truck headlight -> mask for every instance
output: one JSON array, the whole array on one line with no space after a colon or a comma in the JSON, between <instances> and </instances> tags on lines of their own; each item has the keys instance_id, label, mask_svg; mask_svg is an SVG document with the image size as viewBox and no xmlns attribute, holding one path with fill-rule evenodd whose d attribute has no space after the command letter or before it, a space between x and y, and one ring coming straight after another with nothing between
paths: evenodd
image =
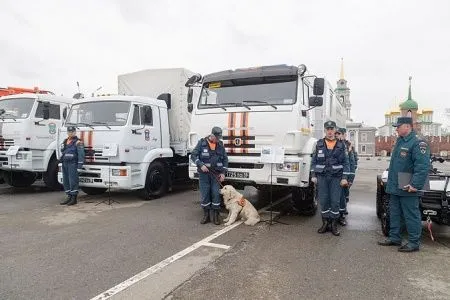
<instances>
[{"instance_id":1,"label":"truck headlight","mask_svg":"<svg viewBox=\"0 0 450 300\"><path fill-rule=\"evenodd\" d=\"M450 198L450 191L447 191L446 193L446 197Z\"/></svg>"},{"instance_id":2,"label":"truck headlight","mask_svg":"<svg viewBox=\"0 0 450 300\"><path fill-rule=\"evenodd\" d=\"M299 163L297 162L286 162L288 163L278 164L277 165L276 169L277 171L290 172L298 172L299 170Z\"/></svg>"},{"instance_id":3,"label":"truck headlight","mask_svg":"<svg viewBox=\"0 0 450 300\"><path fill-rule=\"evenodd\" d=\"M125 169L112 169L111 172L112 172L112 176L127 176L127 170Z\"/></svg>"},{"instance_id":4,"label":"truck headlight","mask_svg":"<svg viewBox=\"0 0 450 300\"><path fill-rule=\"evenodd\" d=\"M28 158L28 154L26 153L17 153L16 155L16 159L19 160L26 160Z\"/></svg>"}]
</instances>

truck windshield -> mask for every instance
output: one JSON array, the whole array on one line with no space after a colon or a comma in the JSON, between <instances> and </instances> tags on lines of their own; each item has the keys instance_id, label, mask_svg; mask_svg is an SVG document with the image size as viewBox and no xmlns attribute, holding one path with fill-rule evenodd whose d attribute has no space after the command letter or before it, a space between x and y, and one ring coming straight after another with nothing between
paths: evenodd
<instances>
[{"instance_id":1,"label":"truck windshield","mask_svg":"<svg viewBox=\"0 0 450 300\"><path fill-rule=\"evenodd\" d=\"M31 98L24 98L2 99L0 97L0 119L24 119L28 118L32 109L35 99Z\"/></svg>"},{"instance_id":2,"label":"truck windshield","mask_svg":"<svg viewBox=\"0 0 450 300\"><path fill-rule=\"evenodd\" d=\"M236 106L287 105L296 103L297 95L297 76L277 76L275 77L268 77L246 78L234 79L215 82L210 82L204 83L198 107L201 108L207 108L228 106L232 105Z\"/></svg>"},{"instance_id":3,"label":"truck windshield","mask_svg":"<svg viewBox=\"0 0 450 300\"><path fill-rule=\"evenodd\" d=\"M87 126L122 126L127 123L130 106L130 102L118 101L100 101L96 102L89 102L74 104L71 109L66 122L66 125L74 125L79 124Z\"/></svg>"}]
</instances>

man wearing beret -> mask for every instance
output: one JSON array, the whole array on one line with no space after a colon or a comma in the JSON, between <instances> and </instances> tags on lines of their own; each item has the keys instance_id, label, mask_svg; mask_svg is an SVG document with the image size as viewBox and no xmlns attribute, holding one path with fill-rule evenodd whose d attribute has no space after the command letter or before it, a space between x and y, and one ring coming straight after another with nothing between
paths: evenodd
<instances>
[{"instance_id":1,"label":"man wearing beret","mask_svg":"<svg viewBox=\"0 0 450 300\"><path fill-rule=\"evenodd\" d=\"M389 237L383 241L378 242L383 246L399 246L398 251L403 252L411 252L419 250L422 229L421 216L419 205L419 197L418 190L421 190L425 184L430 166L430 150L428 144L424 141L418 138L413 129L413 122L411 117L399 117L396 124L398 136L396 144L392 152L388 173L388 179L386 189L387 193L390 194L389 206L390 216L390 226ZM403 216L408 234L408 242L402 246L401 227L401 217ZM409 180L405 184L405 176Z\"/></svg>"},{"instance_id":2,"label":"man wearing beret","mask_svg":"<svg viewBox=\"0 0 450 300\"><path fill-rule=\"evenodd\" d=\"M334 121L328 121L323 124L326 131L326 137L318 140L312 158L311 170L312 176L311 182L317 184L318 194L322 217L322 226L318 229L318 233L324 233L328 231L331 226L332 235L339 236L340 234L337 226L339 215L339 206L342 190L342 186L348 185L347 179L349 171L349 163L348 154L344 142L335 138L336 124Z\"/></svg>"},{"instance_id":3,"label":"man wearing beret","mask_svg":"<svg viewBox=\"0 0 450 300\"><path fill-rule=\"evenodd\" d=\"M59 204L64 205L73 205L77 204L77 197L78 193L79 181L78 169L82 168L84 161L85 154L83 142L76 137L76 128L73 126L67 126L67 132L68 136L63 142L61 146L61 151L62 155L60 160L62 161L62 166L63 184L65 192L67 196L66 200L63 201Z\"/></svg>"},{"instance_id":4,"label":"man wearing beret","mask_svg":"<svg viewBox=\"0 0 450 300\"><path fill-rule=\"evenodd\" d=\"M224 181L226 172L228 165L228 158L223 144L220 140L222 137L222 129L219 127L213 127L210 135L204 138L200 139L198 143L191 154L191 160L196 164L199 175L199 182L201 197L201 207L203 208L204 214L200 222L201 224L205 224L211 221L210 213L212 213L213 224L220 225L219 212L221 203L220 188L220 182Z\"/></svg>"}]
</instances>

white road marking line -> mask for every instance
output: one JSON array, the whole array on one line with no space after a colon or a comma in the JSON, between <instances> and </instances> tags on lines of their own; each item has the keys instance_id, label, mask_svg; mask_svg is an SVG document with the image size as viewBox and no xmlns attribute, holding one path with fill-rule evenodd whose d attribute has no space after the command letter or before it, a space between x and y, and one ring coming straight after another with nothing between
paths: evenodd
<instances>
[{"instance_id":1,"label":"white road marking line","mask_svg":"<svg viewBox=\"0 0 450 300\"><path fill-rule=\"evenodd\" d=\"M211 247L219 248L227 250L231 247L227 245L214 243L207 242L202 245L202 246L206 246Z\"/></svg>"},{"instance_id":2,"label":"white road marking line","mask_svg":"<svg viewBox=\"0 0 450 300\"><path fill-rule=\"evenodd\" d=\"M218 246L225 246L229 248L229 246L212 243L209 242L213 240L243 223L243 221L237 221L231 225L224 228L203 239L168 258L158 263L139 273L106 291L89 300L104 300L108 299L138 282L155 273L159 271L168 265L183 257L197 249L203 246L213 246L219 248ZM288 195L272 203L272 205L278 204L284 201L290 197ZM271 207L269 204L268 206L260 209L261 212Z\"/></svg>"}]
</instances>

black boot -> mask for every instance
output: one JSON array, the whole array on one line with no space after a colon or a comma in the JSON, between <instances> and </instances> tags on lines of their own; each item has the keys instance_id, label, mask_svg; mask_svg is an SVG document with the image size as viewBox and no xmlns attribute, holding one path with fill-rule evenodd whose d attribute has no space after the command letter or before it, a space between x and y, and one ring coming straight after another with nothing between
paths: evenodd
<instances>
[{"instance_id":1,"label":"black boot","mask_svg":"<svg viewBox=\"0 0 450 300\"><path fill-rule=\"evenodd\" d=\"M201 220L200 224L205 224L210 222L210 214L209 209L204 209L204 214L202 219Z\"/></svg>"},{"instance_id":2,"label":"black boot","mask_svg":"<svg viewBox=\"0 0 450 300\"><path fill-rule=\"evenodd\" d=\"M61 205L65 205L69 203L72 199L72 195L67 195L67 198L66 199L61 201L60 204Z\"/></svg>"},{"instance_id":3,"label":"black boot","mask_svg":"<svg viewBox=\"0 0 450 300\"><path fill-rule=\"evenodd\" d=\"M69 206L78 204L77 203L77 195L72 195L71 200L71 201L66 204Z\"/></svg>"},{"instance_id":4,"label":"black boot","mask_svg":"<svg viewBox=\"0 0 450 300\"><path fill-rule=\"evenodd\" d=\"M318 233L322 234L328 231L329 221L329 219L323 218L322 217L322 222L323 222L322 226L318 229Z\"/></svg>"},{"instance_id":5,"label":"black boot","mask_svg":"<svg viewBox=\"0 0 450 300\"><path fill-rule=\"evenodd\" d=\"M213 211L213 221L215 225L220 225L220 217L219 210L215 209Z\"/></svg>"},{"instance_id":6,"label":"black boot","mask_svg":"<svg viewBox=\"0 0 450 300\"><path fill-rule=\"evenodd\" d=\"M331 224L331 230L333 235L338 236L340 235L340 233L338 229L337 222L338 224L338 220L336 219L332 219Z\"/></svg>"},{"instance_id":7,"label":"black boot","mask_svg":"<svg viewBox=\"0 0 450 300\"><path fill-rule=\"evenodd\" d=\"M341 226L345 226L347 225L346 220L344 213L341 213L339 219L339 223Z\"/></svg>"}]
</instances>

